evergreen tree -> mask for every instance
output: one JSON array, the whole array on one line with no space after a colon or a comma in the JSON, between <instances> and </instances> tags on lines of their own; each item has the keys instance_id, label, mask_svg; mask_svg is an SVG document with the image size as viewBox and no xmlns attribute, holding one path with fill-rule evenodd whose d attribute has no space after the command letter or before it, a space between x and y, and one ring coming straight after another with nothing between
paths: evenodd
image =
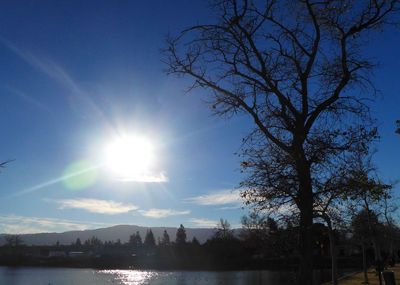
<instances>
[{"instance_id":1,"label":"evergreen tree","mask_svg":"<svg viewBox=\"0 0 400 285\"><path fill-rule=\"evenodd\" d=\"M137 231L136 234L132 234L129 239L128 244L129 242L129 245L133 246L133 248L137 249L141 247L143 243L142 244L142 239L140 235L139 231Z\"/></svg>"},{"instance_id":2,"label":"evergreen tree","mask_svg":"<svg viewBox=\"0 0 400 285\"><path fill-rule=\"evenodd\" d=\"M84 245L85 247L89 247L91 245L90 240L91 239L87 239L86 241L85 239Z\"/></svg>"},{"instance_id":3,"label":"evergreen tree","mask_svg":"<svg viewBox=\"0 0 400 285\"><path fill-rule=\"evenodd\" d=\"M192 245L195 246L200 246L200 244L196 237L193 237L192 241Z\"/></svg>"},{"instance_id":4,"label":"evergreen tree","mask_svg":"<svg viewBox=\"0 0 400 285\"><path fill-rule=\"evenodd\" d=\"M93 236L90 240L90 245L93 246L97 247L102 245L102 241L95 236Z\"/></svg>"},{"instance_id":5,"label":"evergreen tree","mask_svg":"<svg viewBox=\"0 0 400 285\"><path fill-rule=\"evenodd\" d=\"M181 224L176 233L176 244L185 244L186 242L187 234L186 236L186 231L183 225Z\"/></svg>"},{"instance_id":6,"label":"evergreen tree","mask_svg":"<svg viewBox=\"0 0 400 285\"><path fill-rule=\"evenodd\" d=\"M164 245L169 245L170 243L170 238L166 230L164 230L164 231L161 243Z\"/></svg>"},{"instance_id":7,"label":"evergreen tree","mask_svg":"<svg viewBox=\"0 0 400 285\"><path fill-rule=\"evenodd\" d=\"M145 237L144 244L146 248L150 248L155 247L156 244L154 234L153 234L151 229L149 230L148 230Z\"/></svg>"},{"instance_id":8,"label":"evergreen tree","mask_svg":"<svg viewBox=\"0 0 400 285\"><path fill-rule=\"evenodd\" d=\"M75 244L75 246L80 247L81 247L82 244L80 238L77 238Z\"/></svg>"},{"instance_id":9,"label":"evergreen tree","mask_svg":"<svg viewBox=\"0 0 400 285\"><path fill-rule=\"evenodd\" d=\"M135 246L137 247L141 247L143 244L142 238L141 237L139 231L136 232L135 241Z\"/></svg>"}]
</instances>

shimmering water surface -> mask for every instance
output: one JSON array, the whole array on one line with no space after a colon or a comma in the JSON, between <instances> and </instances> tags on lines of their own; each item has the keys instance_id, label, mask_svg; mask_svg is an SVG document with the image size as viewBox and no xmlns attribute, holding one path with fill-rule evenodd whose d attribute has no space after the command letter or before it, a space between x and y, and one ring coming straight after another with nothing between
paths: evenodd
<instances>
[{"instance_id":1,"label":"shimmering water surface","mask_svg":"<svg viewBox=\"0 0 400 285\"><path fill-rule=\"evenodd\" d=\"M208 271L161 271L129 270L101 270L87 269L53 268L20 267L0 267L0 285L76 285L80 284L89 285L102 285L107 284L124 285L191 285L268 285L293 284L292 280L293 276L290 272L279 271L224 271L220 272ZM321 272L326 277L328 272Z\"/></svg>"}]
</instances>

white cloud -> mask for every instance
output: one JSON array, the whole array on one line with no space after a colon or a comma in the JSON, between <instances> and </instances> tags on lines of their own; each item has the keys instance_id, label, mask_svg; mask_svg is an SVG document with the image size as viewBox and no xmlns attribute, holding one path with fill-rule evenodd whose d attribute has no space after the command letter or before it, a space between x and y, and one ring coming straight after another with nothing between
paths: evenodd
<instances>
[{"instance_id":1,"label":"white cloud","mask_svg":"<svg viewBox=\"0 0 400 285\"><path fill-rule=\"evenodd\" d=\"M193 218L188 221L196 227L214 228L216 227L219 222L220 221L214 220L213 220L202 218Z\"/></svg>"},{"instance_id":2,"label":"white cloud","mask_svg":"<svg viewBox=\"0 0 400 285\"><path fill-rule=\"evenodd\" d=\"M193 203L199 205L208 206L229 205L240 205L241 201L240 195L240 191L238 190L221 190L223 191L214 192L207 194L194 197L186 198L184 201L191 203Z\"/></svg>"},{"instance_id":3,"label":"white cloud","mask_svg":"<svg viewBox=\"0 0 400 285\"><path fill-rule=\"evenodd\" d=\"M30 217L14 215L6 215L4 216L0 216L0 233L17 234L37 233L44 232L59 232L73 230L86 230L84 229L103 227L109 225L102 223L85 222L79 221L74 221L62 219L49 218L37 217Z\"/></svg>"},{"instance_id":4,"label":"white cloud","mask_svg":"<svg viewBox=\"0 0 400 285\"><path fill-rule=\"evenodd\" d=\"M190 212L189 210L179 211L171 209L158 209L152 208L154 209L144 210L139 210L139 211L143 216L151 218L165 218L171 216L183 215L187 215L191 213Z\"/></svg>"},{"instance_id":5,"label":"white cloud","mask_svg":"<svg viewBox=\"0 0 400 285\"><path fill-rule=\"evenodd\" d=\"M242 205L232 205L234 206L229 206L218 208L221 210L237 210L242 208Z\"/></svg>"},{"instance_id":6,"label":"white cloud","mask_svg":"<svg viewBox=\"0 0 400 285\"><path fill-rule=\"evenodd\" d=\"M62 200L53 200L60 205L59 209L81 209L93 213L112 215L125 213L136 210L139 208L132 204L117 202L110 200L88 199L66 199Z\"/></svg>"}]
</instances>

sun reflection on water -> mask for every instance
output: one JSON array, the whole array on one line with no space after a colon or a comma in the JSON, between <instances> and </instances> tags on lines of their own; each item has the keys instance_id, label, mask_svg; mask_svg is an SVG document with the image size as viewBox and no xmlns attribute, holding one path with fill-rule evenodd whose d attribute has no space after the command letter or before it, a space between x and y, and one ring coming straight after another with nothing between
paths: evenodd
<instances>
[{"instance_id":1,"label":"sun reflection on water","mask_svg":"<svg viewBox=\"0 0 400 285\"><path fill-rule=\"evenodd\" d=\"M168 275L168 273L164 273L151 271L131 270L102 270L98 272L105 274L110 275L112 276L113 284L114 280L124 285L136 285L149 284L151 280L158 279L156 278L162 277L159 275Z\"/></svg>"}]
</instances>

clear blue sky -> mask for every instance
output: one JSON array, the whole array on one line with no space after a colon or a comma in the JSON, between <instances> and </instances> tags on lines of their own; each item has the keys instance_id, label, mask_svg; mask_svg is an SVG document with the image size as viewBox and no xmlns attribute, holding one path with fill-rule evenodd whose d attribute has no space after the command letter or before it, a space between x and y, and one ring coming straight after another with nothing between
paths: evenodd
<instances>
[{"instance_id":1,"label":"clear blue sky","mask_svg":"<svg viewBox=\"0 0 400 285\"><path fill-rule=\"evenodd\" d=\"M200 90L185 95L186 81L165 75L160 50L168 33L174 34L193 24L211 21L211 15L204 1L8 1L3 3L0 12L0 129L2 134L0 153L0 160L16 159L0 173L0 232L64 231L118 224L134 224L148 226L177 226L181 223L188 227L213 226L220 217L228 219L232 225L239 225L241 216L248 211L238 208L236 192L230 192L240 183L239 160L234 154L239 149L241 139L249 128L245 117L228 120L212 117L204 101L205 97ZM400 44L400 31L391 30L381 34L369 45L368 53L382 63L375 72L374 81L381 93L373 108L380 125L381 139L375 161L386 179L399 179L400 137L394 134L394 121L400 117L400 89L398 48ZM117 130L138 133L150 138L156 150L157 169L167 181L156 183L115 180L101 167L90 171L88 181L75 187L60 178L69 174L75 165L96 165L104 155L101 147L111 140Z\"/></svg>"}]
</instances>

